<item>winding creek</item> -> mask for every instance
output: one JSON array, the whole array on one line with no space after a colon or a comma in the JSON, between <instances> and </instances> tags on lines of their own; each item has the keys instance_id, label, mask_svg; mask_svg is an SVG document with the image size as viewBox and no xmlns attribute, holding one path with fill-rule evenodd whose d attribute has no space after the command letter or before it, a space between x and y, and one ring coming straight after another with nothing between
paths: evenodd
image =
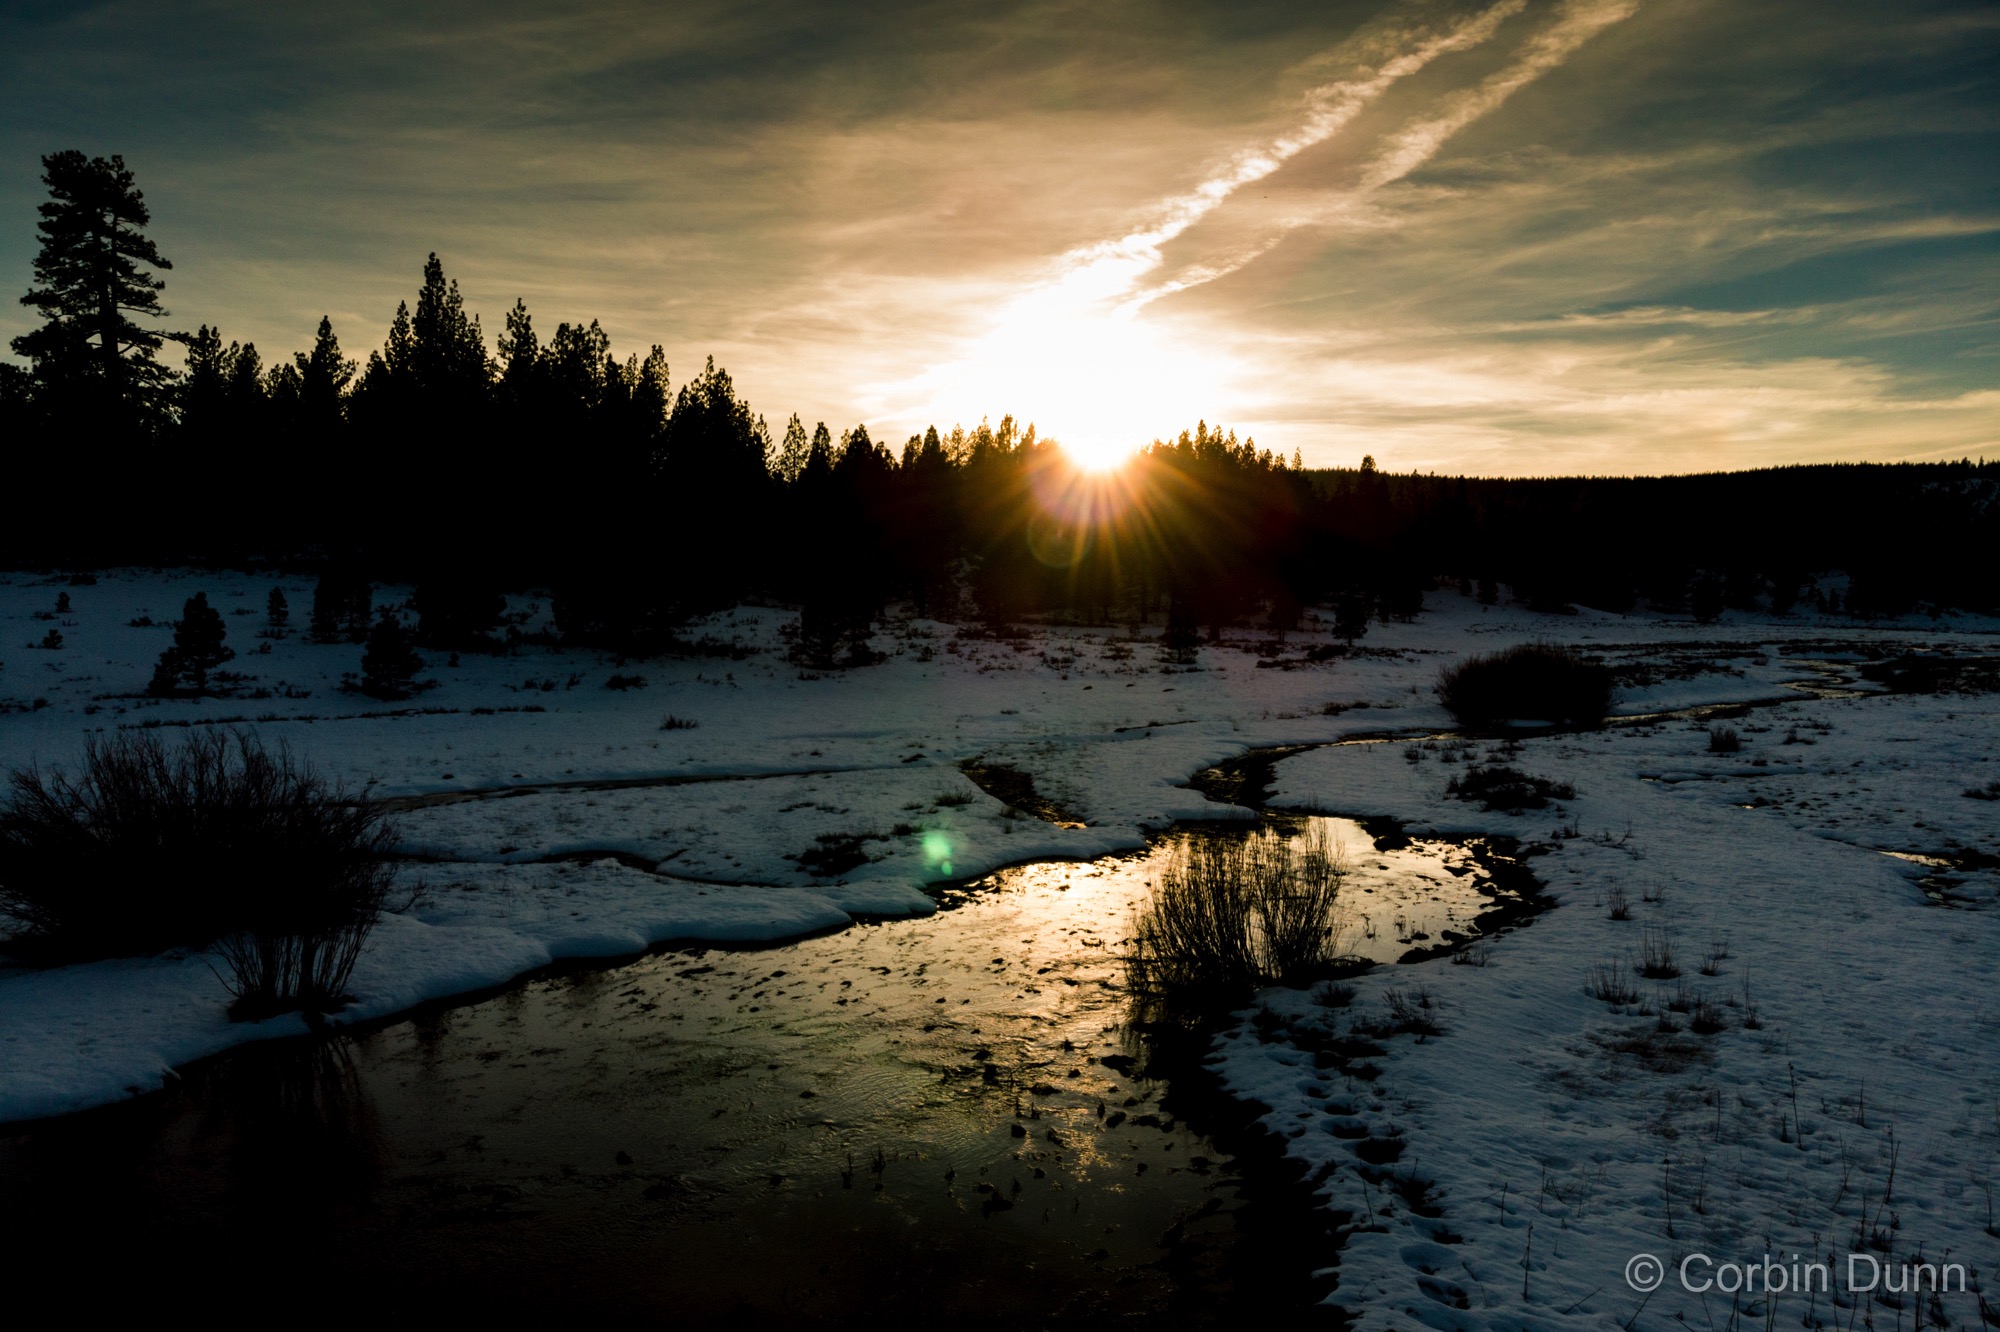
<instances>
[{"instance_id":1,"label":"winding creek","mask_svg":"<svg viewBox=\"0 0 2000 1332\"><path fill-rule=\"evenodd\" d=\"M761 1325L837 1325L844 1318L942 1316L973 1326L1076 1326L1134 1314L1216 1326L1252 1307L1307 1309L1325 1289L1309 1275L1335 1258L1327 1222L1242 1108L1217 1094L1192 1042L1146 1038L1129 1024L1121 943L1175 839L1243 835L1243 824L1180 829L1141 855L1017 866L945 893L936 917L876 923L771 948L666 950L617 968L561 968L472 1003L437 1007L357 1035L242 1049L189 1069L169 1093L0 1135L0 1185L14 1214L49 1217L46 1241L85 1232L111 1251L147 1255L159 1282L294 1280L302 1256L364 1274L364 1308L615 1313L705 1324L746 1317ZM1379 962L1442 943L1515 894L1494 884L1490 849L1376 837L1348 820L1324 820L1348 849L1352 946Z\"/></svg>"},{"instance_id":2,"label":"winding creek","mask_svg":"<svg viewBox=\"0 0 2000 1332\"><path fill-rule=\"evenodd\" d=\"M1205 1040L1136 1031L1124 983L1123 944L1161 866L1185 837L1242 837L1253 824L1180 826L1135 855L1021 865L946 891L934 918L879 922L769 948L669 948L621 965L554 967L485 997L435 1006L358 1033L243 1048L188 1069L166 1094L0 1133L0 1194L21 1226L14 1256L23 1269L72 1259L78 1241L132 1258L114 1293L145 1305L164 1292L310 1295L315 1314L428 1311L459 1316L627 1315L665 1323L806 1326L942 1317L964 1326L1100 1326L1106 1319L1171 1318L1178 1327L1234 1325L1248 1309L1315 1312L1337 1254L1333 1224L1245 1107L1220 1095L1201 1061ZM1411 840L1390 824L1263 814L1294 836L1319 821L1346 847L1347 946L1374 963L1412 965L1536 910L1535 886L1504 843ZM1258 806L1283 749L1253 753L1193 779L1211 798ZM1829 668L1795 688L1808 696L1840 686Z\"/></svg>"}]
</instances>

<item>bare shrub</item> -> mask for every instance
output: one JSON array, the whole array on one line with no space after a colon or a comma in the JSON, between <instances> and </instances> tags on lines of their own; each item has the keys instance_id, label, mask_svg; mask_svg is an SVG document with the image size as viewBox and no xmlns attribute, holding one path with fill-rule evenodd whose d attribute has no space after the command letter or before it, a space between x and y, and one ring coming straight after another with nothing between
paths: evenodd
<instances>
[{"instance_id":1,"label":"bare shrub","mask_svg":"<svg viewBox=\"0 0 2000 1332\"><path fill-rule=\"evenodd\" d=\"M1713 1035L1725 1030L1726 1026L1721 1007L1716 1001L1705 995L1698 995L1691 1009L1689 1027L1697 1035Z\"/></svg>"},{"instance_id":2,"label":"bare shrub","mask_svg":"<svg viewBox=\"0 0 2000 1332\"><path fill-rule=\"evenodd\" d=\"M1311 996L1314 1003L1322 1007L1333 1009L1349 1007L1357 993L1356 987L1350 984L1327 982L1314 988Z\"/></svg>"},{"instance_id":3,"label":"bare shrub","mask_svg":"<svg viewBox=\"0 0 2000 1332\"><path fill-rule=\"evenodd\" d=\"M1671 937L1664 927L1646 927L1642 933L1638 974L1649 980L1669 980L1678 978L1682 973L1676 961Z\"/></svg>"},{"instance_id":4,"label":"bare shrub","mask_svg":"<svg viewBox=\"0 0 2000 1332\"><path fill-rule=\"evenodd\" d=\"M1631 917L1631 907L1629 899L1621 886L1614 885L1607 889L1606 898L1609 919L1615 921L1629 921Z\"/></svg>"},{"instance_id":5,"label":"bare shrub","mask_svg":"<svg viewBox=\"0 0 2000 1332\"><path fill-rule=\"evenodd\" d=\"M1305 984L1327 975L1342 955L1338 902L1344 874L1341 851L1322 825L1314 825L1298 847L1282 832L1266 827L1246 837L1190 838L1177 846L1135 928L1128 968L1133 986L1160 1018L1193 1017L1235 1004L1254 987L1267 984Z\"/></svg>"},{"instance_id":6,"label":"bare shrub","mask_svg":"<svg viewBox=\"0 0 2000 1332\"><path fill-rule=\"evenodd\" d=\"M1441 671L1435 689L1442 704L1466 725L1488 725L1510 720L1537 720L1590 725L1600 723L1611 706L1612 676L1609 668L1559 644L1522 644L1496 653L1474 655Z\"/></svg>"},{"instance_id":7,"label":"bare shrub","mask_svg":"<svg viewBox=\"0 0 2000 1332\"><path fill-rule=\"evenodd\" d=\"M1702 975L1713 977L1720 973L1721 963L1730 957L1729 943L1726 937L1717 937L1711 941L1710 948L1699 969Z\"/></svg>"},{"instance_id":8,"label":"bare shrub","mask_svg":"<svg viewBox=\"0 0 2000 1332\"><path fill-rule=\"evenodd\" d=\"M1439 1019L1439 1004L1426 985L1418 984L1406 991L1398 986L1384 990L1382 997L1390 1013L1392 1030L1415 1035L1420 1040L1445 1033Z\"/></svg>"},{"instance_id":9,"label":"bare shrub","mask_svg":"<svg viewBox=\"0 0 2000 1332\"><path fill-rule=\"evenodd\" d=\"M1739 752L1742 747L1740 736L1734 728L1726 726L1708 728L1708 751L1712 753L1731 754Z\"/></svg>"},{"instance_id":10,"label":"bare shrub","mask_svg":"<svg viewBox=\"0 0 2000 1332\"><path fill-rule=\"evenodd\" d=\"M1462 776L1451 778L1447 784L1447 793L1463 800L1482 803L1484 809L1512 812L1545 808L1554 800L1568 800L1576 797L1572 784L1529 775L1506 765L1469 766Z\"/></svg>"},{"instance_id":11,"label":"bare shrub","mask_svg":"<svg viewBox=\"0 0 2000 1332\"><path fill-rule=\"evenodd\" d=\"M1625 966L1620 960L1613 960L1593 966L1588 973L1586 988L1591 997L1614 1005L1625 1006L1637 1003L1639 992L1626 973Z\"/></svg>"},{"instance_id":12,"label":"bare shrub","mask_svg":"<svg viewBox=\"0 0 2000 1332\"><path fill-rule=\"evenodd\" d=\"M172 747L152 731L88 740L80 774L31 767L13 773L0 816L0 907L18 927L10 947L31 956L65 962L217 944L231 974L225 979L243 1016L297 1008L323 1012L339 1003L361 947L388 900L395 870L387 855L395 834L378 804L348 797L280 747L268 751L250 731L195 730Z\"/></svg>"}]
</instances>

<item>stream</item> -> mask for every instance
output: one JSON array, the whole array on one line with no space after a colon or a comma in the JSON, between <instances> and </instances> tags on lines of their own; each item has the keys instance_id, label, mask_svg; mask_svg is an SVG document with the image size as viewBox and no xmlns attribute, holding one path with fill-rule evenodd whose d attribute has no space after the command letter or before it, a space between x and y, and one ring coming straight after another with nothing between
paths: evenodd
<instances>
[{"instance_id":1,"label":"stream","mask_svg":"<svg viewBox=\"0 0 2000 1332\"><path fill-rule=\"evenodd\" d=\"M1160 868L1181 838L1244 836L1237 824L1178 828L1143 854L1017 866L943 893L936 917L869 924L772 948L663 950L622 966L553 968L477 1002L437 1005L358 1034L245 1047L190 1068L163 1094L0 1134L0 1186L12 1215L44 1221L17 1243L17 1271L71 1259L79 1236L118 1260L126 1292L236 1290L294 1298L307 1280L316 1311L631 1315L693 1325L826 1326L933 1315L971 1326L1077 1326L1133 1316L1193 1327L1233 1324L1249 1309L1312 1313L1337 1255L1330 1224L1247 1108L1220 1095L1200 1062L1205 1040L1147 1038L1130 1025L1121 945ZM1381 837L1348 820L1324 820L1347 851L1348 946L1381 963L1462 937L1482 913L1519 904L1487 847Z\"/></svg>"}]
</instances>

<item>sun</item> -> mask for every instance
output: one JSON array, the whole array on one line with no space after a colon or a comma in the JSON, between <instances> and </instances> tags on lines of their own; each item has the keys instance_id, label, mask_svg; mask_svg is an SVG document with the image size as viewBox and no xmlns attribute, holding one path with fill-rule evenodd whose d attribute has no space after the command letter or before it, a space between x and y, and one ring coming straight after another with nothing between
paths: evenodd
<instances>
[{"instance_id":1,"label":"sun","mask_svg":"<svg viewBox=\"0 0 2000 1332\"><path fill-rule=\"evenodd\" d=\"M1011 412L1021 424L1035 423L1041 437L1054 437L1080 468L1093 471L1114 470L1154 438L1172 437L1201 418L1215 419L1222 411L1228 365L1221 354L1207 347L1198 350L1169 323L1053 287L1031 290L1003 307L991 328L948 362L934 365L902 387L911 417L941 424L984 411Z\"/></svg>"}]
</instances>

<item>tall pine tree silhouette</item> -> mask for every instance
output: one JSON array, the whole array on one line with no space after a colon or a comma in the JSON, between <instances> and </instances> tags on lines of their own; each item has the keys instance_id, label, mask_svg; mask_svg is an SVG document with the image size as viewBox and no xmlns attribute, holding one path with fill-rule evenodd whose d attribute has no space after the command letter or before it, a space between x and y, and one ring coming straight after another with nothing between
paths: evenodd
<instances>
[{"instance_id":1,"label":"tall pine tree silhouette","mask_svg":"<svg viewBox=\"0 0 2000 1332\"><path fill-rule=\"evenodd\" d=\"M42 326L11 341L13 350L31 360L40 388L71 421L123 432L149 430L163 420L171 374L155 357L167 335L148 322L165 316L158 297L166 284L151 271L172 268L143 230L151 216L122 156L88 158L78 150L64 150L41 158L50 200L40 205L39 250L33 266L35 284L20 301L45 316Z\"/></svg>"}]
</instances>

